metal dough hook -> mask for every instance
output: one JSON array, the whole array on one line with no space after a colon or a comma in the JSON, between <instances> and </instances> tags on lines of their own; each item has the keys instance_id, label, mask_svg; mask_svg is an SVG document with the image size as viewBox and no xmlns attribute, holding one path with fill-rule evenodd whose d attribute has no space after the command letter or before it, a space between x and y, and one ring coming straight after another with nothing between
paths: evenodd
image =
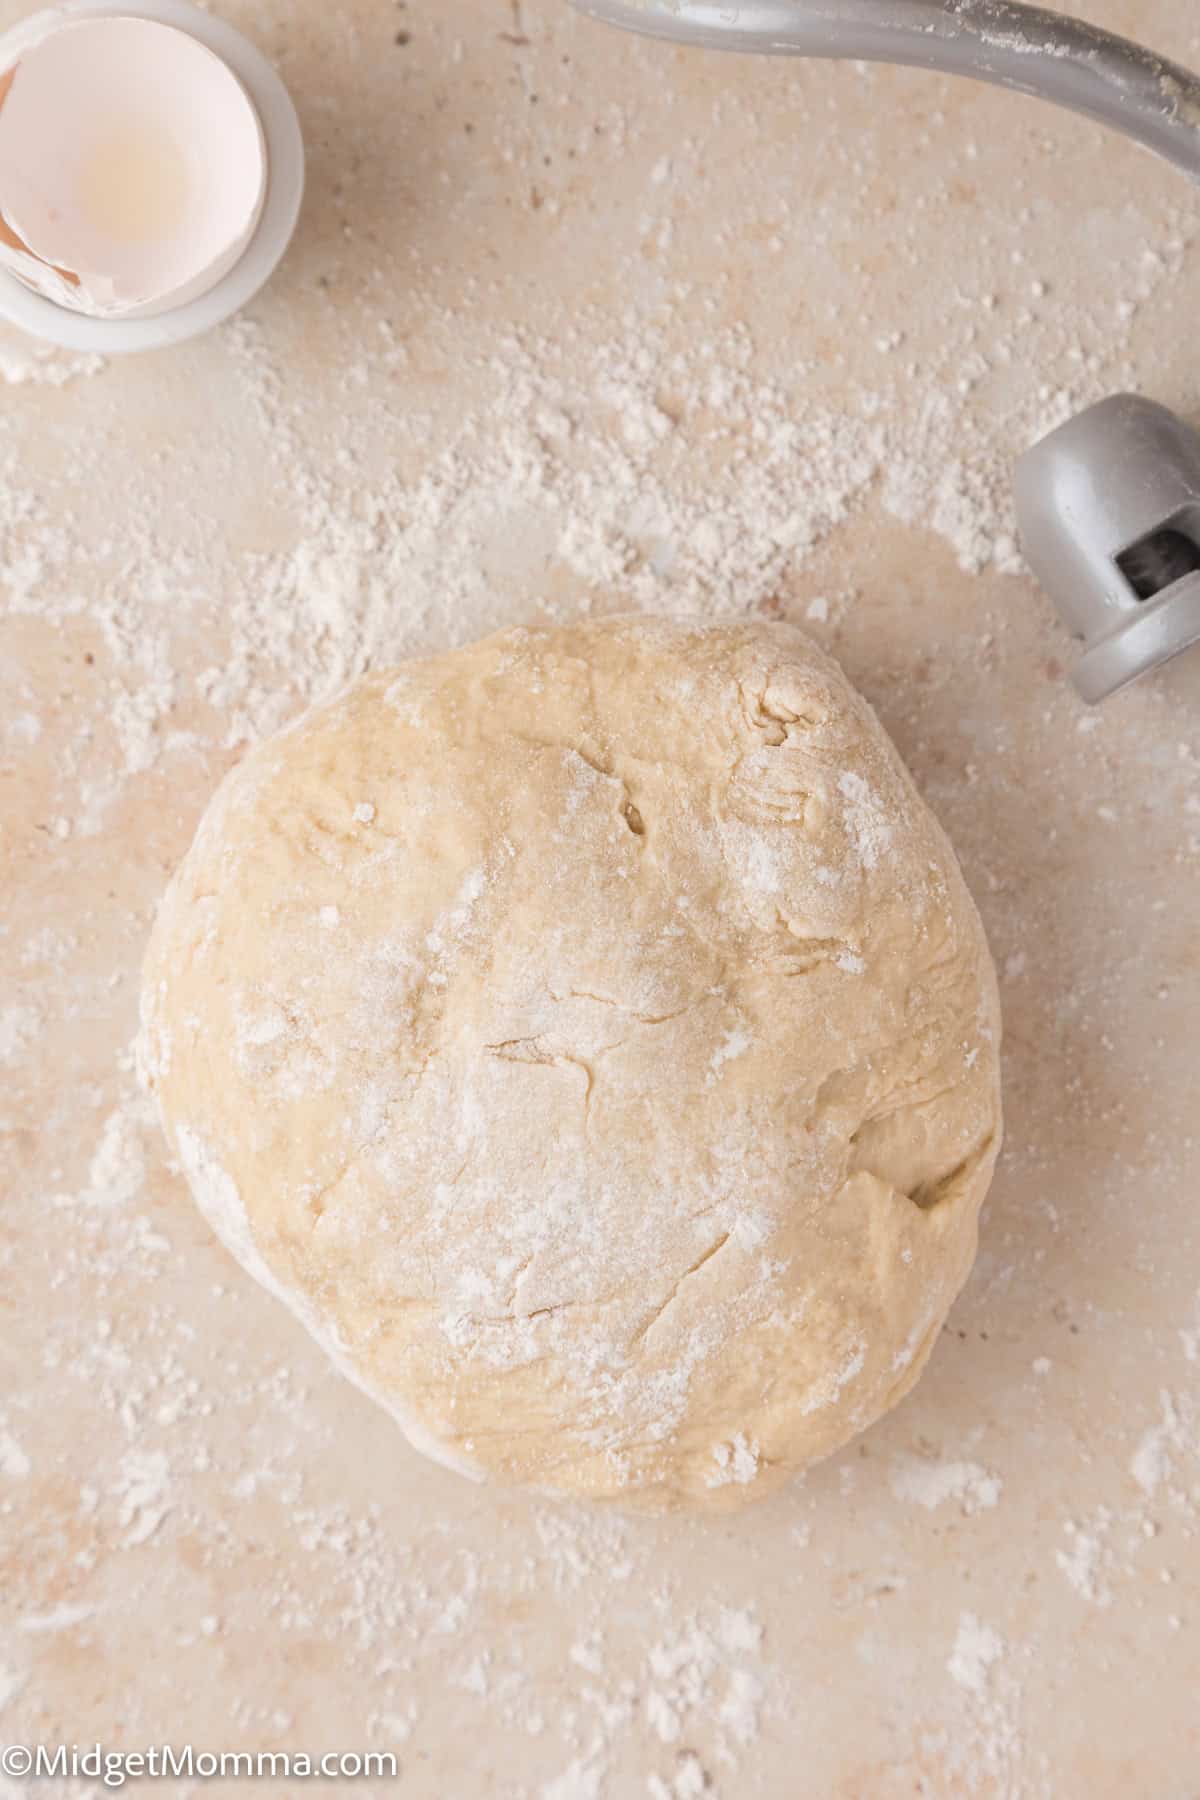
<instances>
[{"instance_id":1,"label":"metal dough hook","mask_svg":"<svg viewBox=\"0 0 1200 1800\"><path fill-rule=\"evenodd\" d=\"M895 63L966 76L1050 101L1122 132L1200 181L1200 77L1147 49L1087 23L1012 0L572 0L581 12L613 25L647 35L707 48Z\"/></svg>"},{"instance_id":2,"label":"metal dough hook","mask_svg":"<svg viewBox=\"0 0 1200 1800\"><path fill-rule=\"evenodd\" d=\"M1029 450L1016 468L1017 511L1027 560L1083 648L1073 676L1082 698L1094 704L1194 645L1200 645L1200 435L1164 408L1127 394L1093 407ZM968 76L1053 102L1117 129L1200 181L1200 77L1115 34L1015 0L572 0L582 13L643 34L706 48L889 62Z\"/></svg>"}]
</instances>

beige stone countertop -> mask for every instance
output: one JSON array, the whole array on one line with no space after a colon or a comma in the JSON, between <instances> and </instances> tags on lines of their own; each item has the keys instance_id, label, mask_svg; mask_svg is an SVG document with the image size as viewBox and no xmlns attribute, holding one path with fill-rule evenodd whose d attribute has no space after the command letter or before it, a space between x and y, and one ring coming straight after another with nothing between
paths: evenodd
<instances>
[{"instance_id":1,"label":"beige stone countertop","mask_svg":"<svg viewBox=\"0 0 1200 1800\"><path fill-rule=\"evenodd\" d=\"M1200 416L1200 206L1180 176L1090 125L1013 96L907 72L699 56L604 33L555 0L218 0L277 59L304 117L312 179L297 242L274 282L243 318L180 350L105 364L0 336L0 1743L395 1753L399 1774L353 1787L412 1800L959 1800L1194 1800L1200 1792L1200 659L1088 713L1065 680L1073 649L1017 555L1008 488L1013 455L1078 405L1130 386ZM765 1505L720 1523L633 1520L474 1487L425 1462L220 1249L170 1168L131 1071L140 957L158 897L220 775L248 743L357 672L506 623L627 607L805 623L873 700L959 850L1002 973L1008 1137L974 1272L919 1388L886 1423ZM1071 9L1200 63L1200 19L1191 0L1090 0ZM216 1786L220 1794L297 1795L295 1777ZM102 1792L98 1782L48 1780L40 1794Z\"/></svg>"}]
</instances>

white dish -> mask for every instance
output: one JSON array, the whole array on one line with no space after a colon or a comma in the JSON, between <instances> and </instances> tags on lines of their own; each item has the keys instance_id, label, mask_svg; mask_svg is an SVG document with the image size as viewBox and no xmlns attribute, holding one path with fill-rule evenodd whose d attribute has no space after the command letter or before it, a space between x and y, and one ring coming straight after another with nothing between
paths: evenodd
<instances>
[{"instance_id":1,"label":"white dish","mask_svg":"<svg viewBox=\"0 0 1200 1800\"><path fill-rule=\"evenodd\" d=\"M211 260L191 281L178 283L174 294L146 295L144 304L119 316L102 316L74 309L37 292L9 269L0 269L0 317L35 336L73 350L117 354L164 347L205 332L244 306L270 277L290 243L299 214L304 182L304 148L295 108L281 80L262 54L235 30L185 0L132 0L121 6L109 0L68 0L24 21L0 40L0 68L10 67L22 53L66 26L93 20L151 21L173 27L216 55L236 79L258 118L266 169L266 193L253 196L250 216L234 243L230 266L214 280Z\"/></svg>"}]
</instances>

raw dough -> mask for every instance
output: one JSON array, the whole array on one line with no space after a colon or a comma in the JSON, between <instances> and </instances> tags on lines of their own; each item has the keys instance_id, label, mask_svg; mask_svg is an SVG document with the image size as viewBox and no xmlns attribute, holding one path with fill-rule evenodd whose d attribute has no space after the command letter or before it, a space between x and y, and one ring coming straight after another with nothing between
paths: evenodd
<instances>
[{"instance_id":1,"label":"raw dough","mask_svg":"<svg viewBox=\"0 0 1200 1800\"><path fill-rule=\"evenodd\" d=\"M365 680L250 753L222 785L164 902L149 952L144 991L144 1067L198 1201L235 1257L297 1312L344 1370L394 1414L417 1447L466 1472L639 1506L730 1509L843 1444L912 1388L969 1269L1000 1135L998 992L981 925L950 848L871 711L829 659L795 629L619 617L557 629L520 629Z\"/></svg>"}]
</instances>

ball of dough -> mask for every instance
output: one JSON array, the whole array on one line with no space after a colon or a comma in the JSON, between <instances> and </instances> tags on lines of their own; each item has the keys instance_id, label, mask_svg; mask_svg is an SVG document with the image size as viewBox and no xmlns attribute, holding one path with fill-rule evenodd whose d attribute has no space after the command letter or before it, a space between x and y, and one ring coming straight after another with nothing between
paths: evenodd
<instances>
[{"instance_id":1,"label":"ball of dough","mask_svg":"<svg viewBox=\"0 0 1200 1800\"><path fill-rule=\"evenodd\" d=\"M296 1312L341 1367L395 1416L416 1447L466 1473L647 1508L730 1509L842 1445L912 1388L971 1265L1000 1133L997 988L981 925L950 847L867 704L805 635L782 625L717 626L624 616L557 629L519 629L364 680L249 754L221 786L163 903L145 970L143 1060L172 1142L203 1210L236 1258Z\"/></svg>"}]
</instances>

